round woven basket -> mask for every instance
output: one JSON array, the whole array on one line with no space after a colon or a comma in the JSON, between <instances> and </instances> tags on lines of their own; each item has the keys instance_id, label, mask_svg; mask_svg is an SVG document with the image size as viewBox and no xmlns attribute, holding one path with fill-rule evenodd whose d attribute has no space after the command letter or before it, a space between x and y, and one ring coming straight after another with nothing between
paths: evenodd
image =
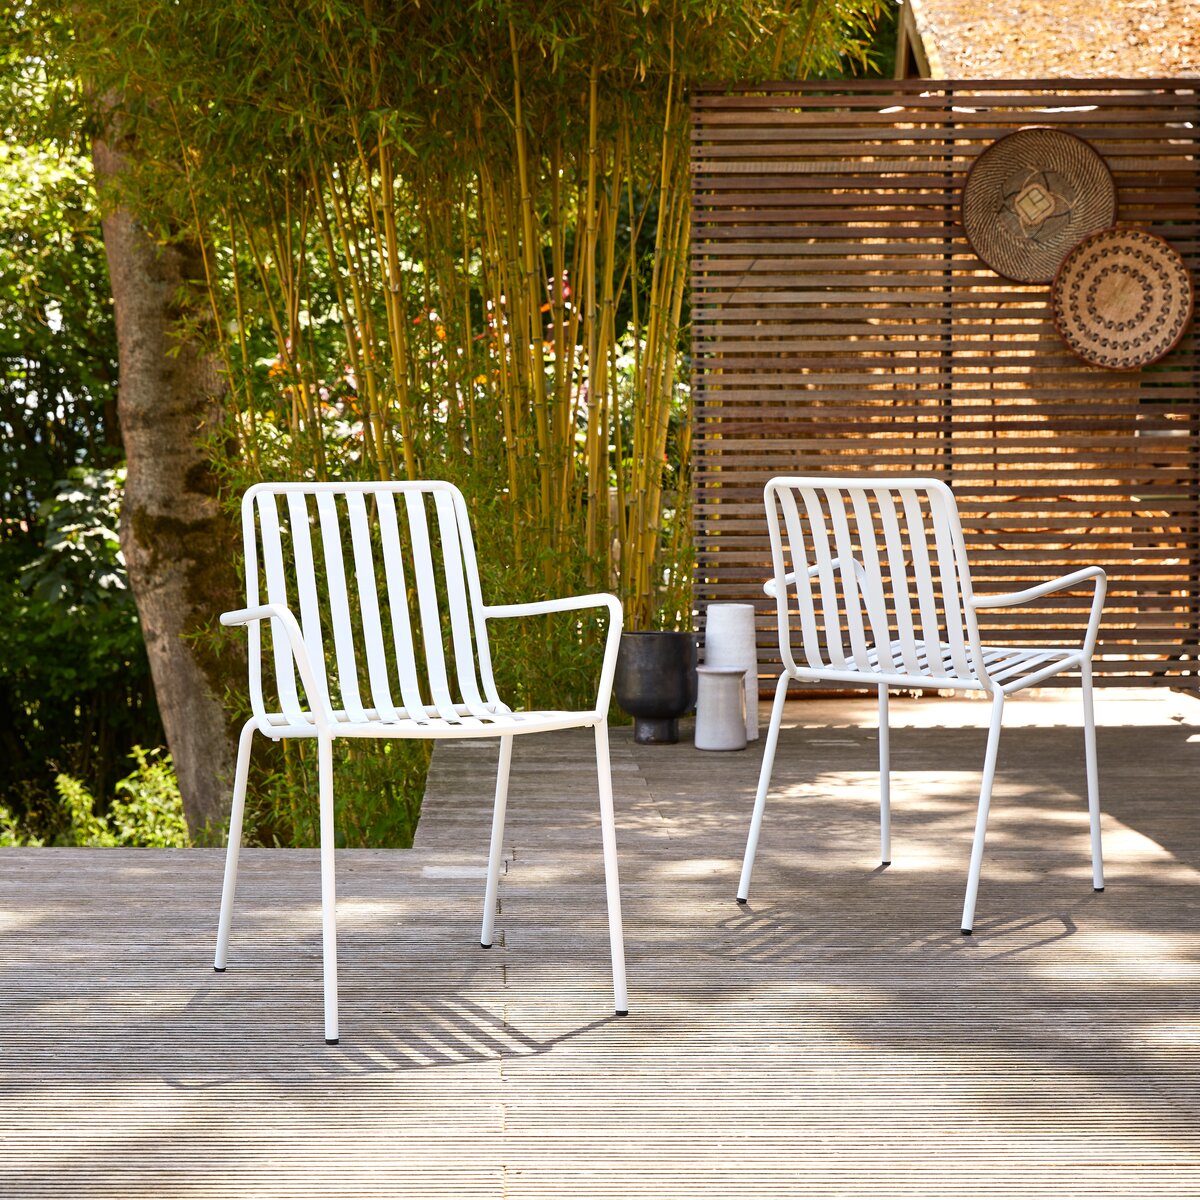
<instances>
[{"instance_id":1,"label":"round woven basket","mask_svg":"<svg viewBox=\"0 0 1200 1200\"><path fill-rule=\"evenodd\" d=\"M1030 127L1010 134L989 145L973 163L964 186L961 204L962 225L973 250L984 263L1003 277L1026 284L1051 282L1066 255L1080 240L1113 224L1118 197L1110 170L1101 155L1084 139L1054 128Z\"/></svg>"},{"instance_id":2,"label":"round woven basket","mask_svg":"<svg viewBox=\"0 0 1200 1200\"><path fill-rule=\"evenodd\" d=\"M1180 254L1165 240L1138 228L1107 229L1085 239L1067 255L1053 284L1051 299L1054 322L1067 346L1086 362L1113 370L1133 370L1161 359L1180 341L1190 321L1194 305L1194 283Z\"/></svg>"}]
</instances>

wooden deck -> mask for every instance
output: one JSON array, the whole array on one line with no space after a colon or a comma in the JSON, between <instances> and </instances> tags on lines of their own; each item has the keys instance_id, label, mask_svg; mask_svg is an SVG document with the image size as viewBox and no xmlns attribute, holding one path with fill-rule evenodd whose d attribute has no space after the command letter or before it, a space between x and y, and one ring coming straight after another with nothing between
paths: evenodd
<instances>
[{"instance_id":1,"label":"wooden deck","mask_svg":"<svg viewBox=\"0 0 1200 1200\"><path fill-rule=\"evenodd\" d=\"M497 948L477 947L493 751L478 742L439 748L415 849L340 854L342 1044L322 1044L316 854L305 850L246 853L229 972L210 971L222 863L219 851L0 850L0 1197L29 1197L604 1197L1197 1196L1200 1192L1200 704L1164 693L1105 698L1098 706L1108 892L1090 891L1076 697L1015 702L1002 753L975 938L957 934L986 709L970 702L894 702L894 867L881 872L876 860L873 704L837 700L790 708L749 906L733 899L761 743L742 755L632 746L628 730L614 731L614 757L632 1014L613 1019L589 737L563 733L517 743Z\"/></svg>"}]
</instances>

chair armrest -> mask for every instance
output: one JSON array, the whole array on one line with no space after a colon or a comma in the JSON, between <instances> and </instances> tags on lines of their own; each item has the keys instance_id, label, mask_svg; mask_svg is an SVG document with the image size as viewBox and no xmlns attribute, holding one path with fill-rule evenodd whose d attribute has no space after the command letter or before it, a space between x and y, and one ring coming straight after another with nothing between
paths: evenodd
<instances>
[{"instance_id":1,"label":"chair armrest","mask_svg":"<svg viewBox=\"0 0 1200 1200\"><path fill-rule=\"evenodd\" d=\"M1107 576L1101 567L1088 567L1017 592L987 595L973 595L971 602L975 608L1003 607L1024 605L1049 594L1074 587L1088 580L1097 580L1097 586L1103 586Z\"/></svg>"},{"instance_id":2,"label":"chair armrest","mask_svg":"<svg viewBox=\"0 0 1200 1200\"><path fill-rule=\"evenodd\" d=\"M1089 660L1093 652L1098 634L1100 618L1106 594L1107 576L1102 567L1090 566L1017 592L971 597L970 603L974 609L1016 606L1026 605L1053 593L1073 588L1089 581L1093 582L1094 592L1082 649Z\"/></svg>"},{"instance_id":3,"label":"chair armrest","mask_svg":"<svg viewBox=\"0 0 1200 1200\"><path fill-rule=\"evenodd\" d=\"M592 608L607 607L610 615L606 637L603 665L598 686L595 713L599 720L607 720L623 622L623 609L620 601L615 595L601 593L518 604L483 606L482 611L484 618L512 618Z\"/></svg>"},{"instance_id":4,"label":"chair armrest","mask_svg":"<svg viewBox=\"0 0 1200 1200\"><path fill-rule=\"evenodd\" d=\"M773 577L763 582L763 590L766 595L772 598L776 598L778 594L778 586L776 578ZM785 588L796 581L796 572L789 572L783 577L783 581Z\"/></svg>"},{"instance_id":5,"label":"chair armrest","mask_svg":"<svg viewBox=\"0 0 1200 1200\"><path fill-rule=\"evenodd\" d=\"M219 615L219 620L222 625L229 627L234 627L249 624L253 622L276 617L282 620L285 614L290 615L289 611L284 606L269 604L255 607L228 611Z\"/></svg>"},{"instance_id":6,"label":"chair armrest","mask_svg":"<svg viewBox=\"0 0 1200 1200\"><path fill-rule=\"evenodd\" d=\"M773 598L777 596L777 582L775 578L764 581L763 588L766 595ZM865 567L857 559L851 559L857 577L861 580L865 578L866 574ZM785 587L796 582L796 572L788 572L783 579ZM807 573L810 578L819 574L821 567L814 565L807 568ZM829 566L833 571L841 568L841 558L835 558L830 561Z\"/></svg>"},{"instance_id":7,"label":"chair armrest","mask_svg":"<svg viewBox=\"0 0 1200 1200\"><path fill-rule=\"evenodd\" d=\"M330 700L324 687L319 684L305 645L301 629L293 614L286 606L279 604L268 604L255 607L229 611L221 614L219 620L223 626L238 626L266 620L276 621L282 627L304 688L310 699L310 706L318 732L329 732L329 720L326 715L332 711Z\"/></svg>"},{"instance_id":8,"label":"chair armrest","mask_svg":"<svg viewBox=\"0 0 1200 1200\"><path fill-rule=\"evenodd\" d=\"M597 607L608 607L615 621L619 622L623 621L623 611L619 598L610 594L590 594L580 596L517 604L501 605L484 605L482 610L485 619L500 618L512 618Z\"/></svg>"}]
</instances>

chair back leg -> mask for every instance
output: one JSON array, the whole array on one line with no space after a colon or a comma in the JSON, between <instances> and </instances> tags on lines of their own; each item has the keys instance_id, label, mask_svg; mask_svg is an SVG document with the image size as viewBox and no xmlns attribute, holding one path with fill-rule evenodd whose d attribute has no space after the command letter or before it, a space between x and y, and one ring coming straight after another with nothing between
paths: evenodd
<instances>
[{"instance_id":1,"label":"chair back leg","mask_svg":"<svg viewBox=\"0 0 1200 1200\"><path fill-rule=\"evenodd\" d=\"M252 719L244 724L239 741L228 835L227 851L219 918L214 966L215 971L222 972L226 970L233 904L237 881L239 856L252 741L256 726Z\"/></svg>"},{"instance_id":2,"label":"chair back leg","mask_svg":"<svg viewBox=\"0 0 1200 1200\"><path fill-rule=\"evenodd\" d=\"M499 758L495 789L495 796L485 891L483 917L480 940L482 948L492 948L497 905L499 872L502 859L507 797L514 737L510 734L500 737Z\"/></svg>"},{"instance_id":3,"label":"chair back leg","mask_svg":"<svg viewBox=\"0 0 1200 1200\"><path fill-rule=\"evenodd\" d=\"M595 725L595 734L604 868L614 995L614 1010L618 1016L628 1015L628 1001L615 829L615 825L608 730L606 720Z\"/></svg>"},{"instance_id":4,"label":"chair back leg","mask_svg":"<svg viewBox=\"0 0 1200 1200\"><path fill-rule=\"evenodd\" d=\"M325 1040L327 1044L336 1044L339 1037L338 1008L336 909L336 893L334 861L335 844L332 761L332 738L318 737L318 755L322 920Z\"/></svg>"},{"instance_id":5,"label":"chair back leg","mask_svg":"<svg viewBox=\"0 0 1200 1200\"><path fill-rule=\"evenodd\" d=\"M1104 891L1104 879L1100 821L1098 768L1096 744L1091 663L1089 658L1081 665L1081 691L1082 695L1086 769L1093 873L1093 887L1096 892Z\"/></svg>"},{"instance_id":6,"label":"chair back leg","mask_svg":"<svg viewBox=\"0 0 1200 1200\"><path fill-rule=\"evenodd\" d=\"M769 789L789 680L789 675L785 670L778 681L765 743L755 803L745 851L742 870L736 897L739 904L748 901L749 888L765 806L767 793Z\"/></svg>"},{"instance_id":7,"label":"chair back leg","mask_svg":"<svg viewBox=\"0 0 1200 1200\"><path fill-rule=\"evenodd\" d=\"M998 690L994 696L981 787L961 928L962 935L970 935L972 931L991 797L993 786L1004 707L1005 694Z\"/></svg>"},{"instance_id":8,"label":"chair back leg","mask_svg":"<svg viewBox=\"0 0 1200 1200\"><path fill-rule=\"evenodd\" d=\"M881 864L888 867L891 863L890 767L890 741L888 695L887 685L880 685L878 689L879 705L878 737L879 743L880 807L880 850Z\"/></svg>"}]
</instances>

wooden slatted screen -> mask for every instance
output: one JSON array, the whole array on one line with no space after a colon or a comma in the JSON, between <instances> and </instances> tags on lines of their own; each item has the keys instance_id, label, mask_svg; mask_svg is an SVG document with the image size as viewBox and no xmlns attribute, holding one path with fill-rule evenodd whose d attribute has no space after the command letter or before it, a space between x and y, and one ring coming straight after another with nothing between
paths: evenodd
<instances>
[{"instance_id":1,"label":"wooden slatted screen","mask_svg":"<svg viewBox=\"0 0 1200 1200\"><path fill-rule=\"evenodd\" d=\"M960 225L959 201L967 169L991 141L1026 125L1055 126L1083 136L1107 159L1119 189L1117 223L1146 228L1166 238L1200 274L1200 109L1194 83L1152 81L1011 83L918 81L786 85L694 95L692 280L695 527L699 609L718 599L756 602L763 674L779 669L773 609L760 591L770 563L761 487L774 474L839 471L934 474L951 484L959 499L979 590L1007 590L1097 561L1110 572L1110 594L1096 678L1110 684L1196 684L1200 591L1200 366L1192 333L1160 364L1128 374L1086 366L1063 345L1050 320L1049 287L1003 281L972 253ZM984 637L1040 645L1076 639L1088 602L1082 593L1045 612L1010 612L989 618Z\"/></svg>"}]
</instances>

